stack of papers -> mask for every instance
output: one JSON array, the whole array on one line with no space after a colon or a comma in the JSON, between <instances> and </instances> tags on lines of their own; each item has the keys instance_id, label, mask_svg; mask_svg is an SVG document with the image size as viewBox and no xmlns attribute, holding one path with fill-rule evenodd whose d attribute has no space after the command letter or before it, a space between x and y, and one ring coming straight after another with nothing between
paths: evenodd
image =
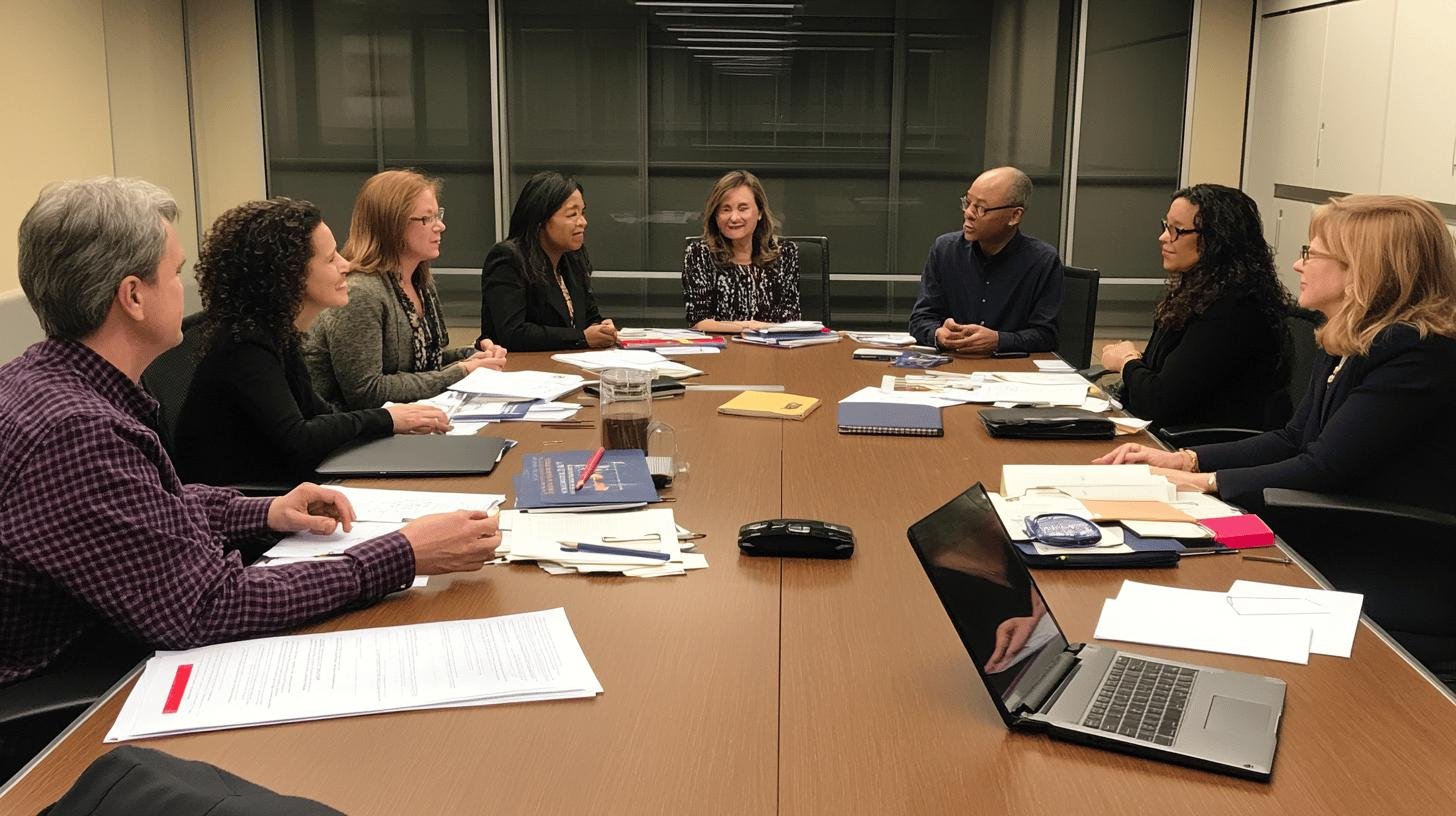
<instances>
[{"instance_id":1,"label":"stack of papers","mask_svg":"<svg viewBox=\"0 0 1456 816\"><path fill-rule=\"evenodd\" d=\"M580 388L584 382L584 378L578 375L533 371L518 371L504 372L486 368L478 368L449 387L449 391L515 401L543 400L547 401L556 400Z\"/></svg>"},{"instance_id":2,"label":"stack of papers","mask_svg":"<svg viewBox=\"0 0 1456 816\"><path fill-rule=\"evenodd\" d=\"M702 371L671 360L656 351L630 349L608 349L597 351L552 354L553 360L582 368L592 372L599 372L612 368L623 368L650 371L654 377L668 377L679 379L700 375Z\"/></svg>"},{"instance_id":3,"label":"stack of papers","mask_svg":"<svg viewBox=\"0 0 1456 816\"><path fill-rule=\"evenodd\" d=\"M1179 498L1176 487L1164 477L1154 474L1146 463L1126 465L1003 465L1001 494L1008 498L1022 496L1031 491L1060 493L1078 499L1173 502Z\"/></svg>"},{"instance_id":4,"label":"stack of papers","mask_svg":"<svg viewBox=\"0 0 1456 816\"><path fill-rule=\"evenodd\" d=\"M979 372L972 378L980 381L974 392L978 403L990 402L1000 407L1013 407L1025 405L1053 407L1085 407L1088 400L1088 382L1075 372ZM1099 408L1104 412L1108 407L1104 402Z\"/></svg>"},{"instance_id":5,"label":"stack of papers","mask_svg":"<svg viewBox=\"0 0 1456 816\"><path fill-rule=\"evenodd\" d=\"M840 403L866 402L888 404L927 405L941 408L964 404L964 400L960 399L953 391L949 393L937 391L907 391L887 389L883 385L878 388L871 386L865 387L841 399ZM894 379L888 375L885 379Z\"/></svg>"},{"instance_id":6,"label":"stack of papers","mask_svg":"<svg viewBox=\"0 0 1456 816\"><path fill-rule=\"evenodd\" d=\"M1089 407L1088 382L1075 373L1020 372L1016 373L975 372L969 374L928 370L922 374L905 376L902 380L887 376L882 387L888 390L902 385L908 389L934 390L944 396L966 403L994 404L998 407L1078 407L1099 412L1107 410L1109 405L1105 400L1094 402Z\"/></svg>"},{"instance_id":7,"label":"stack of papers","mask_svg":"<svg viewBox=\"0 0 1456 816\"><path fill-rule=\"evenodd\" d=\"M1060 359L1048 360L1038 360L1032 361L1039 371L1052 372L1074 372L1073 366Z\"/></svg>"},{"instance_id":8,"label":"stack of papers","mask_svg":"<svg viewBox=\"0 0 1456 816\"><path fill-rule=\"evenodd\" d=\"M734 341L783 348L792 348L820 344L834 343L839 341L841 335L824 327L821 322L801 320L767 326L759 329L743 331Z\"/></svg>"},{"instance_id":9,"label":"stack of papers","mask_svg":"<svg viewBox=\"0 0 1456 816\"><path fill-rule=\"evenodd\" d=\"M1025 529L1025 518L1047 513L1063 513L1099 523L1115 521L1141 538L1210 539L1213 532L1198 524L1196 520L1237 515L1240 511L1206 494L1179 491L1176 501L1101 501L1094 499L1081 500L1061 492L1029 489L1018 496L1008 498L998 493L988 491L988 496L1010 539L1014 541L1029 541L1031 537ZM1110 530L1117 529L1116 537L1121 538L1120 528L1102 526L1105 541Z\"/></svg>"},{"instance_id":10,"label":"stack of papers","mask_svg":"<svg viewBox=\"0 0 1456 816\"><path fill-rule=\"evenodd\" d=\"M501 517L503 544L498 551L510 562L535 562L543 570L553 575L613 573L636 577L658 577L684 574L688 571L707 568L708 564L705 555L682 551L672 509L653 509L605 514L559 513L546 514L505 511ZM563 548L562 542L596 544L618 549L646 551L668 556L656 558L615 553L592 552Z\"/></svg>"},{"instance_id":11,"label":"stack of papers","mask_svg":"<svg viewBox=\"0 0 1456 816\"><path fill-rule=\"evenodd\" d=\"M667 355L713 353L718 353L726 344L726 340L722 337L686 329L658 328L635 329L623 328L618 331L618 344L624 349L651 349Z\"/></svg>"},{"instance_id":12,"label":"stack of papers","mask_svg":"<svg viewBox=\"0 0 1456 816\"><path fill-rule=\"evenodd\" d=\"M449 435L472 435L493 422L510 421L557 422L571 419L581 408L580 404L539 400L513 400L453 391L448 391L419 403L439 407L450 418L452 426Z\"/></svg>"},{"instance_id":13,"label":"stack of papers","mask_svg":"<svg viewBox=\"0 0 1456 816\"><path fill-rule=\"evenodd\" d=\"M887 347L903 347L915 345L916 341L911 334L900 332L847 332L842 333L858 343L874 346Z\"/></svg>"},{"instance_id":14,"label":"stack of papers","mask_svg":"<svg viewBox=\"0 0 1456 816\"><path fill-rule=\"evenodd\" d=\"M471 706L595 696L603 691L561 608L492 618L257 639L158 654L149 660L104 741L112 742L185 733L416 709Z\"/></svg>"},{"instance_id":15,"label":"stack of papers","mask_svg":"<svg viewBox=\"0 0 1456 816\"><path fill-rule=\"evenodd\" d=\"M499 494L452 493L380 489L343 486L330 487L345 495L354 509L356 519L350 532L344 532L341 525L333 534L322 535L306 532L295 533L282 539L256 562L255 566L275 566L303 561L337 559L349 547L398 530L408 522L421 516L464 509L487 512L501 504L505 497Z\"/></svg>"},{"instance_id":16,"label":"stack of papers","mask_svg":"<svg viewBox=\"0 0 1456 816\"><path fill-rule=\"evenodd\" d=\"M766 334L801 333L820 332L826 328L821 321L799 320L770 325L753 331Z\"/></svg>"},{"instance_id":17,"label":"stack of papers","mask_svg":"<svg viewBox=\"0 0 1456 816\"><path fill-rule=\"evenodd\" d=\"M1102 640L1114 640L1264 658L1306 664L1311 652L1343 657L1349 656L1363 601L1362 595L1237 580L1227 592L1188 590L1124 581L1117 598L1106 600L1093 637Z\"/></svg>"},{"instance_id":18,"label":"stack of papers","mask_svg":"<svg viewBox=\"0 0 1456 816\"><path fill-rule=\"evenodd\" d=\"M441 407L453 421L478 422L501 421L561 421L569 419L583 407L576 403L539 400L523 401L511 401L485 396L464 394L459 392L448 392L423 402Z\"/></svg>"}]
</instances>

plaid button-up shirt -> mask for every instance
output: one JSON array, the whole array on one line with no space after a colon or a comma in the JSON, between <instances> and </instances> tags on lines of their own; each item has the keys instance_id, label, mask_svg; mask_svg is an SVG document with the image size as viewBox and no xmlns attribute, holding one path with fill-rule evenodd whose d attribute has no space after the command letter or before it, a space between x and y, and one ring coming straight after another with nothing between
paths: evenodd
<instances>
[{"instance_id":1,"label":"plaid button-up shirt","mask_svg":"<svg viewBox=\"0 0 1456 816\"><path fill-rule=\"evenodd\" d=\"M413 551L397 532L351 548L346 559L266 568L244 568L238 554L223 548L229 537L265 530L270 498L246 498L232 490L180 483L155 431L158 404L118 369L80 343L46 340L0 368L0 685L34 674L83 633L102 620L155 648L180 649L257 635L294 626L351 604L371 602L409 582L414 573Z\"/></svg>"}]
</instances>

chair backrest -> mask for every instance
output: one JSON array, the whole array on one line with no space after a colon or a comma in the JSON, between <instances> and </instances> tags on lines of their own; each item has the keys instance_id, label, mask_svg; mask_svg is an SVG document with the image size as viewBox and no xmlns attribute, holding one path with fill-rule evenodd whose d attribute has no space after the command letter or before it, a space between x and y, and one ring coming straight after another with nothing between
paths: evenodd
<instances>
[{"instance_id":1,"label":"chair backrest","mask_svg":"<svg viewBox=\"0 0 1456 816\"><path fill-rule=\"evenodd\" d=\"M1286 317L1284 323L1291 342L1290 378L1288 388L1288 394L1292 408L1298 407L1308 387L1317 348L1314 333L1322 318L1321 314L1294 306Z\"/></svg>"},{"instance_id":2,"label":"chair backrest","mask_svg":"<svg viewBox=\"0 0 1456 816\"><path fill-rule=\"evenodd\" d=\"M799 282L802 318L817 319L826 325L830 324L830 272L828 239L824 236L780 236L782 240L793 241L799 252ZM684 247L699 239L700 235L684 236Z\"/></svg>"},{"instance_id":3,"label":"chair backrest","mask_svg":"<svg viewBox=\"0 0 1456 816\"><path fill-rule=\"evenodd\" d=\"M1266 489L1260 515L1287 544L1307 560L1335 589L1364 594L1363 611L1438 675L1449 675L1456 666L1456 596L1450 589L1456 581L1456 517L1436 511L1373 501L1271 488Z\"/></svg>"},{"instance_id":4,"label":"chair backrest","mask_svg":"<svg viewBox=\"0 0 1456 816\"><path fill-rule=\"evenodd\" d=\"M205 313L197 312L184 317L182 322L183 340L179 345L165 352L154 360L142 374L141 384L160 404L161 421L160 435L167 451L175 457L174 436L175 428L200 359Z\"/></svg>"},{"instance_id":5,"label":"chair backrest","mask_svg":"<svg viewBox=\"0 0 1456 816\"><path fill-rule=\"evenodd\" d=\"M828 240L826 236L780 236L785 240L794 242L799 250L801 314L806 319L817 319L826 325L830 325L830 268Z\"/></svg>"},{"instance_id":6,"label":"chair backrest","mask_svg":"<svg viewBox=\"0 0 1456 816\"><path fill-rule=\"evenodd\" d=\"M1098 294L1100 275L1098 270L1068 266L1064 266L1063 298L1058 318L1058 354L1075 369L1084 369L1090 365L1098 302Z\"/></svg>"}]
</instances>

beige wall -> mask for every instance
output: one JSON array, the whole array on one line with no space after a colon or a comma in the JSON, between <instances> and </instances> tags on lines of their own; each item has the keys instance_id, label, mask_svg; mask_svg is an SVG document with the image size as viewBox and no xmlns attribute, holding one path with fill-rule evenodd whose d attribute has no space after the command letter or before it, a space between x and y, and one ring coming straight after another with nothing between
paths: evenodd
<instances>
[{"instance_id":1,"label":"beige wall","mask_svg":"<svg viewBox=\"0 0 1456 816\"><path fill-rule=\"evenodd\" d=\"M187 95L187 75L183 31L183 7L180 0L105 0L103 6L106 40L105 54L110 102L110 125L114 156L112 172L116 175L140 177L167 188L178 202L180 211L177 227L189 260L197 256L197 216L193 189L192 146Z\"/></svg>"},{"instance_id":2,"label":"beige wall","mask_svg":"<svg viewBox=\"0 0 1456 816\"><path fill-rule=\"evenodd\" d=\"M1190 127L1188 132L1186 182L1191 183L1219 183L1235 187L1240 186L1254 0L1200 0L1198 12L1196 50L1194 57Z\"/></svg>"},{"instance_id":3,"label":"beige wall","mask_svg":"<svg viewBox=\"0 0 1456 816\"><path fill-rule=\"evenodd\" d=\"M19 288L16 266L16 229L41 187L56 180L105 175L139 176L169 188L180 205L179 231L189 258L195 259L200 229L230 205L265 195L262 124L253 0L50 0L40 3L0 0L0 110L11 114L9 126L0 129L0 178L7 180L0 201L0 361L10 357L41 335ZM196 308L195 288L189 287L189 308Z\"/></svg>"},{"instance_id":4,"label":"beige wall","mask_svg":"<svg viewBox=\"0 0 1456 816\"><path fill-rule=\"evenodd\" d=\"M37 3L4 0L0 29L0 111L6 112L6 125L0 128L0 177L5 178L4 195L0 197L0 296L18 297L16 229L41 187L56 179L111 174L113 166L102 2L67 0Z\"/></svg>"},{"instance_id":5,"label":"beige wall","mask_svg":"<svg viewBox=\"0 0 1456 816\"><path fill-rule=\"evenodd\" d=\"M187 41L193 86L192 105L198 186L198 208L205 226L223 212L243 201L266 197L262 107L254 0L187 0Z\"/></svg>"}]
</instances>

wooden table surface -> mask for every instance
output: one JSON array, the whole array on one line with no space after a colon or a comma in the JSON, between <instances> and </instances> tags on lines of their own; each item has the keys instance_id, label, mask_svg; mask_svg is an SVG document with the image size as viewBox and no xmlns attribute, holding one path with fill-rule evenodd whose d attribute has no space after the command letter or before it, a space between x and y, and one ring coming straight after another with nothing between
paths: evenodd
<instances>
[{"instance_id":1,"label":"wooden table surface","mask_svg":"<svg viewBox=\"0 0 1456 816\"><path fill-rule=\"evenodd\" d=\"M904 536L909 525L978 480L995 487L1002 463L1082 463L1112 443L991 440L971 407L945 409L945 438L839 436L834 402L895 368L849 359L854 343L783 351L732 345L721 355L682 358L708 373L690 383L778 384L826 403L802 423L714 414L732 392L697 392L655 403L656 416L673 425L688 470L668 492L679 523L701 533L711 568L668 579L551 576L530 565L491 566L475 574L431 578L429 585L305 629L319 631L481 617L562 606L606 692L592 699L388 714L156 739L138 743L218 765L277 791L312 797L352 814L627 813L819 814L1125 812L1154 813L1438 813L1456 804L1456 707L1365 626L1358 630L1352 660L1314 655L1308 666L1141 646L1136 651L1284 678L1290 686L1272 783L1257 783L1007 731L998 716ZM1114 596L1124 578L1199 589L1226 589L1235 578L1314 585L1300 568L1217 556L1190 560L1175 569L1037 571L1037 581L1070 641L1090 640L1103 598ZM119 693L101 706L0 799L0 813L33 813L59 797L86 765L110 747L100 742L122 702ZM845 562L740 557L735 532L747 520L778 516L819 518L847 524L857 532L857 554ZM509 494L523 451L594 447L598 432L517 424L486 429L522 441L490 478L362 481L358 484ZM512 355L512 367L570 371L540 354ZM1026 369L1026 361L956 361L953 369Z\"/></svg>"}]
</instances>

